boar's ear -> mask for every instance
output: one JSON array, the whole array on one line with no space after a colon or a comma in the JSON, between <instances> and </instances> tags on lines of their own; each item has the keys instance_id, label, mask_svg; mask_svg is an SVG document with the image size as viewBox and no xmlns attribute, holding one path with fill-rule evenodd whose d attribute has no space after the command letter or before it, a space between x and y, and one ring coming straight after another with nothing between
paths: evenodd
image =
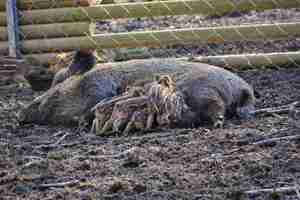
<instances>
[{"instance_id":1,"label":"boar's ear","mask_svg":"<svg viewBox=\"0 0 300 200\"><path fill-rule=\"evenodd\" d=\"M159 75L154 75L154 81L160 82L159 81L161 76Z\"/></svg>"}]
</instances>

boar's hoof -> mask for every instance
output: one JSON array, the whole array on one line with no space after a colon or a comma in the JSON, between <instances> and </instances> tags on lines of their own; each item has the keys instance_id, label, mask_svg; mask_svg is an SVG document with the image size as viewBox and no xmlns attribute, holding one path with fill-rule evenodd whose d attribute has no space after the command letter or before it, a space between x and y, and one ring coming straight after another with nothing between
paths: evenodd
<instances>
[{"instance_id":1,"label":"boar's hoof","mask_svg":"<svg viewBox=\"0 0 300 200\"><path fill-rule=\"evenodd\" d=\"M214 128L223 128L224 122L224 116L220 116L222 115L218 116L216 120L213 125Z\"/></svg>"}]
</instances>

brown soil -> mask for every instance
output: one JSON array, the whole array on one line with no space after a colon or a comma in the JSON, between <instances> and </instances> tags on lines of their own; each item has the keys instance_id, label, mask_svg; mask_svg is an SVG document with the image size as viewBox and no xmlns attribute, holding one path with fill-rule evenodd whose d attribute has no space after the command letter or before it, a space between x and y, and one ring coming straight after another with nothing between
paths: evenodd
<instances>
[{"instance_id":1,"label":"brown soil","mask_svg":"<svg viewBox=\"0 0 300 200\"><path fill-rule=\"evenodd\" d=\"M288 192L259 193L251 195L243 195L243 191L256 189L295 186L300 177L300 140L287 140L259 146L253 143L266 139L300 134L299 122L289 119L287 115L273 116L258 116L253 121L241 122L236 119L227 120L225 128L212 130L203 128L188 130L183 129L159 131L146 134L137 134L130 137L114 136L107 138L98 137L82 129L30 125L22 126L18 124L16 114L19 109L39 94L25 88L15 88L1 91L0 106L0 199L134 199L262 199L298 199L295 190ZM240 75L250 82L261 95L257 104L258 108L284 105L300 99L300 68L271 71L242 71ZM51 187L44 184L61 183L71 181L70 185L63 187Z\"/></svg>"}]
</instances>

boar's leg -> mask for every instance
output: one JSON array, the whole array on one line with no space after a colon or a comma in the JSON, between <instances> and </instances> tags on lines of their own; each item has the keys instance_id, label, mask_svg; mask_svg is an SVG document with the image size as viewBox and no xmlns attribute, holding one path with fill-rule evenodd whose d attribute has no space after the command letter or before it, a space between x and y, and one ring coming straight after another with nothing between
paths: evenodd
<instances>
[{"instance_id":1,"label":"boar's leg","mask_svg":"<svg viewBox=\"0 0 300 200\"><path fill-rule=\"evenodd\" d=\"M147 109L143 108L145 109L141 108L143 109L134 112L131 118L124 131L123 132L124 135L127 135L134 131L141 131L143 132L149 130L152 126L152 124L151 124L149 129L146 128L147 121L149 117L149 115L147 111Z\"/></svg>"},{"instance_id":2,"label":"boar's leg","mask_svg":"<svg viewBox=\"0 0 300 200\"><path fill-rule=\"evenodd\" d=\"M105 121L104 122L104 117L100 118L98 116L98 118L96 117L93 121L92 126L90 132L90 133L94 133L99 134L101 133L101 130L104 125Z\"/></svg>"},{"instance_id":3,"label":"boar's leg","mask_svg":"<svg viewBox=\"0 0 300 200\"><path fill-rule=\"evenodd\" d=\"M224 116L221 115L217 117L214 122L213 127L216 128L223 128L224 122Z\"/></svg>"},{"instance_id":4,"label":"boar's leg","mask_svg":"<svg viewBox=\"0 0 300 200\"><path fill-rule=\"evenodd\" d=\"M186 96L188 96L187 100L187 104L190 108L192 113L187 116L191 118L192 119L188 119L197 126L207 124L211 125L215 127L221 127L223 126L226 107L223 99L215 88L211 87L197 86L198 87L192 86L185 91L184 92ZM192 112L196 112L193 115Z\"/></svg>"},{"instance_id":5,"label":"boar's leg","mask_svg":"<svg viewBox=\"0 0 300 200\"><path fill-rule=\"evenodd\" d=\"M254 107L255 102L255 98L253 92L253 91L244 89L246 90L242 90L240 101L236 109L237 116L241 119L247 120L252 118L254 117L255 105Z\"/></svg>"},{"instance_id":6,"label":"boar's leg","mask_svg":"<svg viewBox=\"0 0 300 200\"><path fill-rule=\"evenodd\" d=\"M101 136L104 135L108 135L105 133L112 131L113 127L114 119L111 118L107 121L106 121L102 129L100 129L102 130L98 132L97 135Z\"/></svg>"},{"instance_id":7,"label":"boar's leg","mask_svg":"<svg viewBox=\"0 0 300 200\"><path fill-rule=\"evenodd\" d=\"M146 130L148 131L152 129L153 123L154 123L155 115L154 113L150 113L147 118L146 126Z\"/></svg>"},{"instance_id":8,"label":"boar's leg","mask_svg":"<svg viewBox=\"0 0 300 200\"><path fill-rule=\"evenodd\" d=\"M126 126L125 131L124 129L123 133L126 137L128 135L136 129L137 129L136 124L136 119L137 121L136 117L138 113L138 111L134 111L130 120Z\"/></svg>"},{"instance_id":9,"label":"boar's leg","mask_svg":"<svg viewBox=\"0 0 300 200\"><path fill-rule=\"evenodd\" d=\"M90 128L90 133L97 133L99 129L97 128L99 127L98 124L98 120L99 119L95 118L92 123L91 130Z\"/></svg>"},{"instance_id":10,"label":"boar's leg","mask_svg":"<svg viewBox=\"0 0 300 200\"><path fill-rule=\"evenodd\" d=\"M119 119L115 119L113 123L113 131L119 133L121 133L124 129L126 126L129 120L127 119L129 118L121 118Z\"/></svg>"},{"instance_id":11,"label":"boar's leg","mask_svg":"<svg viewBox=\"0 0 300 200\"><path fill-rule=\"evenodd\" d=\"M127 125L124 131L123 130L123 135L126 136L127 136L131 133L134 128L135 130L135 125L133 121L131 120Z\"/></svg>"},{"instance_id":12,"label":"boar's leg","mask_svg":"<svg viewBox=\"0 0 300 200\"><path fill-rule=\"evenodd\" d=\"M127 136L134 131L138 129L138 127L136 125L136 112L138 111L134 112L132 117L126 126L126 127L123 132L123 135L126 136Z\"/></svg>"},{"instance_id":13,"label":"boar's leg","mask_svg":"<svg viewBox=\"0 0 300 200\"><path fill-rule=\"evenodd\" d=\"M224 102L221 98L216 98L218 99L209 99L208 102L209 102L207 106L207 114L209 121L211 121L214 128L223 128L224 122L225 110L226 110Z\"/></svg>"}]
</instances>

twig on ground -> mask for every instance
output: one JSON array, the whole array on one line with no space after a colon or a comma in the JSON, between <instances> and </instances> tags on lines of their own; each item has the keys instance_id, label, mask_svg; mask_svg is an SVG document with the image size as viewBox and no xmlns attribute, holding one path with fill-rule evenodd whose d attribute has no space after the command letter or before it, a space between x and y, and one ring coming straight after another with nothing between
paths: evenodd
<instances>
[{"instance_id":1,"label":"twig on ground","mask_svg":"<svg viewBox=\"0 0 300 200\"><path fill-rule=\"evenodd\" d=\"M217 154L212 154L207 157L202 158L201 157L200 162L209 162L213 161L213 162L218 160L222 160L230 158L237 158L245 156L245 154L241 154L233 155L232 154L239 151L240 150L242 149L240 148L236 148L229 152L224 152L222 155L221 153Z\"/></svg>"},{"instance_id":2,"label":"twig on ground","mask_svg":"<svg viewBox=\"0 0 300 200\"><path fill-rule=\"evenodd\" d=\"M266 193L270 193L277 192L281 193L288 192L294 192L299 189L297 188L299 187L293 186L289 186L291 187L281 187L277 188L263 189L252 190L244 191L245 194L249 194L252 195L250 194Z\"/></svg>"},{"instance_id":3,"label":"twig on ground","mask_svg":"<svg viewBox=\"0 0 300 200\"><path fill-rule=\"evenodd\" d=\"M128 149L119 153L108 155L91 156L89 155L81 155L73 157L72 159L90 159L94 160L103 159L120 159L124 158L133 152L135 148L132 148Z\"/></svg>"},{"instance_id":4,"label":"twig on ground","mask_svg":"<svg viewBox=\"0 0 300 200\"><path fill-rule=\"evenodd\" d=\"M78 142L68 143L56 145L55 144L45 145L40 145L35 148L39 149L48 149L62 147L70 147L81 144L86 143L86 141L81 141L83 142Z\"/></svg>"},{"instance_id":5,"label":"twig on ground","mask_svg":"<svg viewBox=\"0 0 300 200\"><path fill-rule=\"evenodd\" d=\"M171 130L173 129L154 129L152 130L144 131L144 133L146 132L147 134L139 136L131 136L112 138L96 136L93 135L89 137L86 141L87 144L92 145L102 145L108 142L111 142L115 144L129 142L136 142L145 140L162 139L162 138L175 137L183 135L187 135L191 133L194 133L193 129ZM204 132L211 131L207 129L203 129Z\"/></svg>"},{"instance_id":6,"label":"twig on ground","mask_svg":"<svg viewBox=\"0 0 300 200\"><path fill-rule=\"evenodd\" d=\"M22 166L21 169L29 168L33 166L34 165L40 165L44 162L47 162L43 159L39 160L34 160L27 163Z\"/></svg>"},{"instance_id":7,"label":"twig on ground","mask_svg":"<svg viewBox=\"0 0 300 200\"><path fill-rule=\"evenodd\" d=\"M83 160L87 159L96 160L111 159L122 159L120 158L124 157L125 154L122 152L120 153L119 153L115 155L102 155L98 156L82 155L76 156L72 158L72 160L77 159Z\"/></svg>"},{"instance_id":8,"label":"twig on ground","mask_svg":"<svg viewBox=\"0 0 300 200\"><path fill-rule=\"evenodd\" d=\"M295 109L295 106L300 102L293 102L293 103L286 105L277 107L273 107L269 108L258 109L253 112L253 114L257 115L264 114L289 114L291 109Z\"/></svg>"},{"instance_id":9,"label":"twig on ground","mask_svg":"<svg viewBox=\"0 0 300 200\"><path fill-rule=\"evenodd\" d=\"M52 136L57 137L63 134L65 132L63 131L58 131L57 133Z\"/></svg>"},{"instance_id":10,"label":"twig on ground","mask_svg":"<svg viewBox=\"0 0 300 200\"><path fill-rule=\"evenodd\" d=\"M28 159L35 160L33 159L38 160L43 160L43 158L42 157L34 156L25 156L22 158L26 159Z\"/></svg>"},{"instance_id":11,"label":"twig on ground","mask_svg":"<svg viewBox=\"0 0 300 200\"><path fill-rule=\"evenodd\" d=\"M78 180L74 180L72 181L63 182L57 183L41 184L37 186L39 187L42 188L57 187L61 187L72 186L79 184L81 182Z\"/></svg>"},{"instance_id":12,"label":"twig on ground","mask_svg":"<svg viewBox=\"0 0 300 200\"><path fill-rule=\"evenodd\" d=\"M61 147L69 147L76 146L77 145L86 143L86 141L80 141L82 142L78 142L66 143L56 146L59 147L57 146Z\"/></svg>"},{"instance_id":13,"label":"twig on ground","mask_svg":"<svg viewBox=\"0 0 300 200\"><path fill-rule=\"evenodd\" d=\"M105 140L108 142L118 143L119 142L137 141L145 139L162 138L166 137L179 135L180 134L176 134L174 131L170 130L159 130L161 131L166 131L164 132L154 133L150 133L153 131L151 130L147 131L148 134L140 136L133 136L125 137L111 138L113 139L107 138L105 136L104 140ZM103 137L95 136L94 137L90 137L87 142L88 144L93 145L103 144L103 139L101 140L98 139ZM166 132L170 132L168 133L164 133ZM158 130L154 130L157 131L159 131ZM182 132L184 132L183 130Z\"/></svg>"},{"instance_id":14,"label":"twig on ground","mask_svg":"<svg viewBox=\"0 0 300 200\"><path fill-rule=\"evenodd\" d=\"M122 141L126 140L133 141L138 141L146 139L153 139L164 138L173 136L175 137L181 135L186 135L190 133L192 133L192 129L173 130L171 129L161 129L159 130L163 132L148 134L141 136L126 137L113 139L112 142L117 142L121 140ZM150 130L149 132L151 132ZM167 132L169 133L166 133Z\"/></svg>"},{"instance_id":15,"label":"twig on ground","mask_svg":"<svg viewBox=\"0 0 300 200\"><path fill-rule=\"evenodd\" d=\"M279 114L275 113L271 113L272 116L277 118L282 119L283 117Z\"/></svg>"},{"instance_id":16,"label":"twig on ground","mask_svg":"<svg viewBox=\"0 0 300 200\"><path fill-rule=\"evenodd\" d=\"M255 142L256 143L252 143L252 145L270 145L280 141L287 140L296 140L300 139L300 135L291 135L293 136L288 136L275 138L267 139Z\"/></svg>"},{"instance_id":17,"label":"twig on ground","mask_svg":"<svg viewBox=\"0 0 300 200\"><path fill-rule=\"evenodd\" d=\"M67 133L65 134L60 138L59 139L56 143L52 144L55 146L59 145L66 137L70 135L70 133Z\"/></svg>"},{"instance_id":18,"label":"twig on ground","mask_svg":"<svg viewBox=\"0 0 300 200\"><path fill-rule=\"evenodd\" d=\"M48 149L60 147L68 147L73 146L78 144L82 144L84 142L77 142L62 144L61 143L67 136L71 135L71 133L67 133L65 134L61 137L53 144L49 144L36 146L37 149L42 149L40 148Z\"/></svg>"},{"instance_id":19,"label":"twig on ground","mask_svg":"<svg viewBox=\"0 0 300 200\"><path fill-rule=\"evenodd\" d=\"M259 109L254 111L255 116L256 115L265 114L288 114L290 109L288 108L265 108L263 109Z\"/></svg>"}]
</instances>

